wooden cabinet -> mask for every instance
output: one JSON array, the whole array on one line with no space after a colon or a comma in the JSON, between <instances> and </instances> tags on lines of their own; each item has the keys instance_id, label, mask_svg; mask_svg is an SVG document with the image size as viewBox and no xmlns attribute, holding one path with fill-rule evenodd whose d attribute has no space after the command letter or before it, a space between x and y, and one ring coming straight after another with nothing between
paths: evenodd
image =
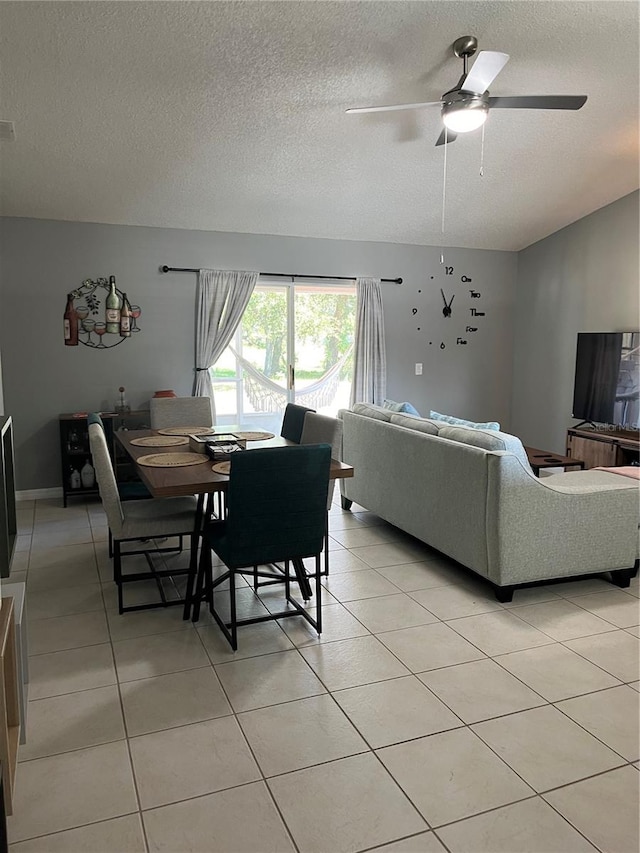
<instances>
[{"instance_id":1,"label":"wooden cabinet","mask_svg":"<svg viewBox=\"0 0 640 853\"><path fill-rule=\"evenodd\" d=\"M597 467L615 467L633 465L638 465L640 460L640 436L637 431L625 430L600 431L596 429L569 429L567 433L567 456L583 460L587 469Z\"/></svg>"},{"instance_id":2,"label":"wooden cabinet","mask_svg":"<svg viewBox=\"0 0 640 853\"><path fill-rule=\"evenodd\" d=\"M8 577L10 572L10 566L15 548L17 533L15 484L12 421L11 416L0 416L0 577Z\"/></svg>"},{"instance_id":3,"label":"wooden cabinet","mask_svg":"<svg viewBox=\"0 0 640 853\"><path fill-rule=\"evenodd\" d=\"M63 497L63 504L66 508L69 498L90 496L99 494L97 482L88 488L78 483L82 468L87 461L93 466L90 450L88 428L86 415L76 417L74 414L60 414L59 420ZM131 469L130 460L117 451L114 440L115 431L119 429L137 429L149 427L149 410L139 410L124 414L106 413L101 414L104 425L107 444L114 464L116 479L120 482L131 480L135 475Z\"/></svg>"}]
</instances>

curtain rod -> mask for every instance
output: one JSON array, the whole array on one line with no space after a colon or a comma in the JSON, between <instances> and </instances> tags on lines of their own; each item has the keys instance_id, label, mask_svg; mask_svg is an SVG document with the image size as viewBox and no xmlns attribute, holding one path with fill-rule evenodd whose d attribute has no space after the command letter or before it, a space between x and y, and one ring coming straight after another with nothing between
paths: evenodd
<instances>
[{"instance_id":1,"label":"curtain rod","mask_svg":"<svg viewBox=\"0 0 640 853\"><path fill-rule=\"evenodd\" d=\"M284 277L290 279L302 278L307 279L342 280L349 281L353 281L358 277L340 276L314 275L275 273L260 272L259 275L267 277ZM198 273L200 269L194 268L175 268L164 265L160 267L160 271L164 273L171 272L189 272ZM401 277L393 279L385 278L380 279L381 282L392 283L399 285L403 284L403 279Z\"/></svg>"}]
</instances>

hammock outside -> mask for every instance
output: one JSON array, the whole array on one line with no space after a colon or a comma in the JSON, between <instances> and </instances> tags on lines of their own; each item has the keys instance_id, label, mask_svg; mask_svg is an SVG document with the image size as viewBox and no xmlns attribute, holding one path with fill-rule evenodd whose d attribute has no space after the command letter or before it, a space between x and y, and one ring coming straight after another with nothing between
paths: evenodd
<instances>
[{"instance_id":1,"label":"hammock outside","mask_svg":"<svg viewBox=\"0 0 640 853\"><path fill-rule=\"evenodd\" d=\"M229 345L230 350L238 361L242 369L244 383L247 395L254 409L261 412L279 412L283 410L287 401L287 390L282 386L267 377L236 351L233 346ZM352 351L353 343L339 360L326 373L313 383L295 392L295 402L302 405L317 409L331 404L336 394L339 382L340 372Z\"/></svg>"}]
</instances>

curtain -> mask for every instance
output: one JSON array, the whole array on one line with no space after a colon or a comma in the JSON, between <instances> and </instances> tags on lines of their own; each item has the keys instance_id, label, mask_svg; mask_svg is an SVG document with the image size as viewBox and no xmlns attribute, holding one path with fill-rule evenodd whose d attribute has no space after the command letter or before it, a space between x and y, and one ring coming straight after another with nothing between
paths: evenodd
<instances>
[{"instance_id":1,"label":"curtain","mask_svg":"<svg viewBox=\"0 0 640 853\"><path fill-rule=\"evenodd\" d=\"M354 373L351 394L351 405L357 402L365 402L382 405L386 392L386 356L383 309L380 280L371 278L358 278L356 284L357 299L354 362Z\"/></svg>"},{"instance_id":2,"label":"curtain","mask_svg":"<svg viewBox=\"0 0 640 853\"><path fill-rule=\"evenodd\" d=\"M193 396L207 396L211 399L212 412L215 424L215 402L209 370L216 362L232 338L245 310L258 278L259 272L200 269L198 275L196 302L196 363Z\"/></svg>"}]
</instances>

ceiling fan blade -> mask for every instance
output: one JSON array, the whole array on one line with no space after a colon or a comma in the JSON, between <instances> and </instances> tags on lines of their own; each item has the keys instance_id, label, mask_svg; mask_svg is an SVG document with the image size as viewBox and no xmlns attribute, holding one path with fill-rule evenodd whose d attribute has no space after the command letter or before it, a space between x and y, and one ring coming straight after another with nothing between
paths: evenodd
<instances>
[{"instance_id":1,"label":"ceiling fan blade","mask_svg":"<svg viewBox=\"0 0 640 853\"><path fill-rule=\"evenodd\" d=\"M499 73L509 60L509 54L493 51L481 51L478 56L460 88L464 91L481 94L485 92Z\"/></svg>"},{"instance_id":2,"label":"ceiling fan blade","mask_svg":"<svg viewBox=\"0 0 640 853\"><path fill-rule=\"evenodd\" d=\"M488 100L490 108L525 109L550 109L577 110L581 108L587 100L587 95L575 96L560 96L545 95L541 96L490 97Z\"/></svg>"},{"instance_id":3,"label":"ceiling fan blade","mask_svg":"<svg viewBox=\"0 0 640 853\"><path fill-rule=\"evenodd\" d=\"M453 142L457 139L457 134L450 130L443 128L443 129L436 143L435 142L436 147L441 146L445 144L445 133L446 135L446 143L448 144Z\"/></svg>"},{"instance_id":4,"label":"ceiling fan blade","mask_svg":"<svg viewBox=\"0 0 640 853\"><path fill-rule=\"evenodd\" d=\"M431 102L404 104L380 106L371 107L353 108L348 109L344 112L351 114L358 113L370 113L388 111L394 111L420 108L432 106L441 106L441 101L434 101L436 102Z\"/></svg>"}]
</instances>

